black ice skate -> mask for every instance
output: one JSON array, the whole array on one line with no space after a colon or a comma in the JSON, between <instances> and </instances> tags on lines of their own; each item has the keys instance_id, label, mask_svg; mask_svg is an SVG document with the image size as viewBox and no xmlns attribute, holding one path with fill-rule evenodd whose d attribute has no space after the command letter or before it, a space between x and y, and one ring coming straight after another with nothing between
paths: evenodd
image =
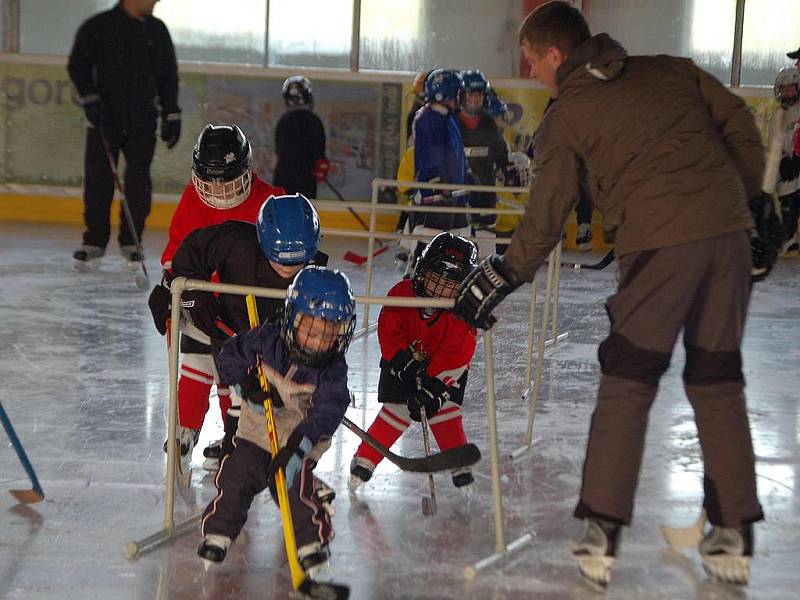
<instances>
[{"instance_id":1,"label":"black ice skate","mask_svg":"<svg viewBox=\"0 0 800 600\"><path fill-rule=\"evenodd\" d=\"M592 233L591 224L583 223L577 227L576 244L578 250L582 252L589 251L592 249Z\"/></svg>"},{"instance_id":2,"label":"black ice skate","mask_svg":"<svg viewBox=\"0 0 800 600\"><path fill-rule=\"evenodd\" d=\"M231 539L227 536L212 534L207 534L198 549L197 553L203 561L205 570L208 570L213 564L217 564L224 561L227 551L231 543Z\"/></svg>"},{"instance_id":3,"label":"black ice skate","mask_svg":"<svg viewBox=\"0 0 800 600\"><path fill-rule=\"evenodd\" d=\"M216 472L222 459L233 451L234 447L233 443L233 439L238 427L238 416L226 415L224 426L225 432L223 439L212 442L202 451L205 458L202 466L204 470Z\"/></svg>"},{"instance_id":4,"label":"black ice skate","mask_svg":"<svg viewBox=\"0 0 800 600\"><path fill-rule=\"evenodd\" d=\"M461 491L467 501L471 499L474 486L474 477L470 468L469 467L461 469L455 470L451 472L453 485Z\"/></svg>"},{"instance_id":5,"label":"black ice skate","mask_svg":"<svg viewBox=\"0 0 800 600\"><path fill-rule=\"evenodd\" d=\"M124 262L124 268L129 271L134 272L138 271L140 269L143 258L142 254L136 246L130 245L120 246L120 254L122 255Z\"/></svg>"},{"instance_id":6,"label":"black ice skate","mask_svg":"<svg viewBox=\"0 0 800 600\"><path fill-rule=\"evenodd\" d=\"M366 459L354 456L351 462L350 468L349 491L353 492L361 485L371 479L375 466L371 462Z\"/></svg>"},{"instance_id":7,"label":"black ice skate","mask_svg":"<svg viewBox=\"0 0 800 600\"><path fill-rule=\"evenodd\" d=\"M97 269L100 265L100 259L104 256L105 252L104 248L87 245L82 245L73 253L74 267L77 271L83 272Z\"/></svg>"},{"instance_id":8,"label":"black ice skate","mask_svg":"<svg viewBox=\"0 0 800 600\"><path fill-rule=\"evenodd\" d=\"M621 526L614 523L596 518L589 518L584 521L584 529L571 543L571 551L577 562L582 576L589 582L604 589L610 581L611 571L619 545Z\"/></svg>"},{"instance_id":9,"label":"black ice skate","mask_svg":"<svg viewBox=\"0 0 800 600\"><path fill-rule=\"evenodd\" d=\"M188 477L190 473L192 454L195 445L199 437L200 431L178 426L176 433L176 441L179 445L180 454L176 465L179 471L178 475L181 480L185 480L185 484L188 485ZM163 449L166 454L168 439L164 444Z\"/></svg>"},{"instance_id":10,"label":"black ice skate","mask_svg":"<svg viewBox=\"0 0 800 600\"><path fill-rule=\"evenodd\" d=\"M730 528L713 526L701 541L698 548L702 558L705 571L710 577L734 584L745 585L749 582L749 565L753 552L753 529L752 524L748 524Z\"/></svg>"},{"instance_id":11,"label":"black ice skate","mask_svg":"<svg viewBox=\"0 0 800 600\"><path fill-rule=\"evenodd\" d=\"M318 542L314 542L301 547L297 550L298 560L307 578L315 580L327 571L330 554L327 545L324 546Z\"/></svg>"}]
</instances>

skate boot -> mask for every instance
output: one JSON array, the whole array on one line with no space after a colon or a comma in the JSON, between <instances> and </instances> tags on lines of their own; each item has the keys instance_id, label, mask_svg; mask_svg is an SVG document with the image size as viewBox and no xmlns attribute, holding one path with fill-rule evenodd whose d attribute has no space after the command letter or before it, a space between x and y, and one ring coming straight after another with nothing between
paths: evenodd
<instances>
[{"instance_id":1,"label":"skate boot","mask_svg":"<svg viewBox=\"0 0 800 600\"><path fill-rule=\"evenodd\" d=\"M798 252L798 242L796 236L794 236L788 240L784 242L781 248L781 254L789 254Z\"/></svg>"},{"instance_id":2,"label":"skate boot","mask_svg":"<svg viewBox=\"0 0 800 600\"><path fill-rule=\"evenodd\" d=\"M471 498L474 486L474 477L470 467L464 467L466 468L457 469L451 472L453 485L461 491L467 500Z\"/></svg>"},{"instance_id":3,"label":"skate boot","mask_svg":"<svg viewBox=\"0 0 800 600\"><path fill-rule=\"evenodd\" d=\"M74 267L77 271L83 272L97 269L100 265L100 259L105 255L105 249L100 247L87 245L82 245L73 253Z\"/></svg>"},{"instance_id":4,"label":"skate boot","mask_svg":"<svg viewBox=\"0 0 800 600\"><path fill-rule=\"evenodd\" d=\"M233 439L238 428L238 421L239 417L228 414L225 418L224 428L225 432L224 437L221 439L210 443L208 447L203 450L203 454L205 458L202 466L204 470L215 472L218 468L223 458L231 453L234 450Z\"/></svg>"},{"instance_id":5,"label":"skate boot","mask_svg":"<svg viewBox=\"0 0 800 600\"><path fill-rule=\"evenodd\" d=\"M581 575L589 582L605 590L610 580L612 568L618 548L620 539L621 526L599 518L593 517L584 521L584 529L571 543L571 551L578 564Z\"/></svg>"},{"instance_id":6,"label":"skate boot","mask_svg":"<svg viewBox=\"0 0 800 600\"><path fill-rule=\"evenodd\" d=\"M361 485L370 480L374 471L375 467L369 460L354 455L350 467L349 491L353 492Z\"/></svg>"},{"instance_id":7,"label":"skate boot","mask_svg":"<svg viewBox=\"0 0 800 600\"><path fill-rule=\"evenodd\" d=\"M702 558L705 571L710 577L734 584L745 585L749 582L749 563L753 553L753 530L752 523L731 528L713 526L701 541L698 548Z\"/></svg>"},{"instance_id":8,"label":"skate boot","mask_svg":"<svg viewBox=\"0 0 800 600\"><path fill-rule=\"evenodd\" d=\"M327 571L330 554L327 545L323 545L318 542L313 542L300 547L297 551L298 560L306 576L311 579L314 580Z\"/></svg>"},{"instance_id":9,"label":"skate boot","mask_svg":"<svg viewBox=\"0 0 800 600\"><path fill-rule=\"evenodd\" d=\"M578 224L576 239L576 244L579 251L584 252L592 250L592 233L591 224L587 223Z\"/></svg>"},{"instance_id":10,"label":"skate boot","mask_svg":"<svg viewBox=\"0 0 800 600\"><path fill-rule=\"evenodd\" d=\"M226 536L214 534L207 534L196 552L202 559L206 570L214 564L220 563L224 561L227 551L231 543L231 539Z\"/></svg>"},{"instance_id":11,"label":"skate boot","mask_svg":"<svg viewBox=\"0 0 800 600\"><path fill-rule=\"evenodd\" d=\"M193 449L199 437L200 431L178 426L176 433L176 440L179 445L180 451L180 460L178 465L182 475L189 473L191 462ZM164 452L167 452L168 439L164 444Z\"/></svg>"},{"instance_id":12,"label":"skate boot","mask_svg":"<svg viewBox=\"0 0 800 600\"><path fill-rule=\"evenodd\" d=\"M136 246L130 245L120 246L120 254L122 255L124 262L124 268L129 271L134 272L140 269L143 258L142 254Z\"/></svg>"}]
</instances>

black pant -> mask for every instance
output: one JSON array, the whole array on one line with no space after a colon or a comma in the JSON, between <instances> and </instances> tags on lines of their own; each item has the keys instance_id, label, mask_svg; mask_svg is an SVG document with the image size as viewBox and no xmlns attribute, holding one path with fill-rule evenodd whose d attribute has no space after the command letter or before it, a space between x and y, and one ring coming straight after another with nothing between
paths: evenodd
<instances>
[{"instance_id":1,"label":"black pant","mask_svg":"<svg viewBox=\"0 0 800 600\"><path fill-rule=\"evenodd\" d=\"M797 232L798 226L798 218L800 218L800 190L791 193L779 198L781 206L784 231L784 240L787 241L793 238Z\"/></svg>"},{"instance_id":2,"label":"black pant","mask_svg":"<svg viewBox=\"0 0 800 600\"><path fill-rule=\"evenodd\" d=\"M578 225L585 224L591 224L592 220L592 214L593 208L588 196L584 193L580 191L578 202L576 206L576 220Z\"/></svg>"},{"instance_id":3,"label":"black pant","mask_svg":"<svg viewBox=\"0 0 800 600\"><path fill-rule=\"evenodd\" d=\"M84 162L84 219L86 227L83 237L83 244L104 248L108 245L110 235L110 209L114 193L115 184L100 134L95 128L89 127L87 131ZM150 175L150 166L155 148L155 133L142 133L132 132L123 137L112 136L109 143L114 161L118 160L120 149L124 155L126 164L124 183L125 197L129 206L139 240L142 235L146 218L150 213L152 187ZM121 225L118 239L120 246L134 245L125 217L121 210Z\"/></svg>"}]
</instances>

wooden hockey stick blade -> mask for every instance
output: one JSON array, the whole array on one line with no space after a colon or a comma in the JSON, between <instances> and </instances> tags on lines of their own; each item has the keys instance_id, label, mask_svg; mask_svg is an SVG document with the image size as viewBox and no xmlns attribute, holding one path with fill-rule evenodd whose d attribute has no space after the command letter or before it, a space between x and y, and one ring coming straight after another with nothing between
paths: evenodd
<instances>
[{"instance_id":1,"label":"wooden hockey stick blade","mask_svg":"<svg viewBox=\"0 0 800 600\"><path fill-rule=\"evenodd\" d=\"M659 525L662 535L670 548L678 552L687 549L695 547L699 544L703 537L704 533L704 528L707 520L707 516L705 510L703 510L696 522L687 527L681 528L671 527L667 525Z\"/></svg>"},{"instance_id":2,"label":"wooden hockey stick blade","mask_svg":"<svg viewBox=\"0 0 800 600\"><path fill-rule=\"evenodd\" d=\"M21 504L32 504L42 502L44 499L44 493L40 490L31 489L29 490L9 490L9 493Z\"/></svg>"},{"instance_id":3,"label":"wooden hockey stick blade","mask_svg":"<svg viewBox=\"0 0 800 600\"><path fill-rule=\"evenodd\" d=\"M479 461L481 457L479 448L471 443L425 457L413 458L403 457L395 454L356 425L346 417L342 418L342 423L365 442L375 449L391 462L404 471L426 473L449 470L473 465Z\"/></svg>"},{"instance_id":4,"label":"wooden hockey stick blade","mask_svg":"<svg viewBox=\"0 0 800 600\"><path fill-rule=\"evenodd\" d=\"M351 262L360 266L366 263L368 260L367 256L357 254L351 251L347 251L344 256L344 260ZM382 246L374 251L372 255L373 259L388 250L388 246Z\"/></svg>"},{"instance_id":5,"label":"wooden hockey stick blade","mask_svg":"<svg viewBox=\"0 0 800 600\"><path fill-rule=\"evenodd\" d=\"M306 577L298 587L298 591L309 597L321 600L348 600L350 593L350 589L346 586L338 584L317 582Z\"/></svg>"}]
</instances>

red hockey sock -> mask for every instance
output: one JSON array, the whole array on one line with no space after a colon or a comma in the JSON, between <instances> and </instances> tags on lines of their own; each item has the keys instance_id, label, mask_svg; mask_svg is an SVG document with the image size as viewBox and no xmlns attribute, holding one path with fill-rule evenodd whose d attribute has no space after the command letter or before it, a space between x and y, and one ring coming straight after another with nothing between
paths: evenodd
<instances>
[{"instance_id":1,"label":"red hockey sock","mask_svg":"<svg viewBox=\"0 0 800 600\"><path fill-rule=\"evenodd\" d=\"M220 388L218 385L217 390L220 410L223 420L223 422L228 411L232 404L229 388L225 387Z\"/></svg>"},{"instance_id":2,"label":"red hockey sock","mask_svg":"<svg viewBox=\"0 0 800 600\"><path fill-rule=\"evenodd\" d=\"M375 420L369 428L367 433L389 449L393 445L406 429L409 425L409 422L399 418L387 410L384 405ZM362 442L356 451L356 456L360 458L365 458L377 466L384 456L365 442Z\"/></svg>"},{"instance_id":3,"label":"red hockey sock","mask_svg":"<svg viewBox=\"0 0 800 600\"><path fill-rule=\"evenodd\" d=\"M452 407L452 406L439 411L430 422L430 427L436 441L441 451L443 451L467 444L468 442L463 428L462 417L458 406Z\"/></svg>"},{"instance_id":4,"label":"red hockey sock","mask_svg":"<svg viewBox=\"0 0 800 600\"><path fill-rule=\"evenodd\" d=\"M211 388L211 384L206 374L198 372L184 365L181 369L181 376L178 383L179 425L198 431L202 426L204 418L209 406L209 396Z\"/></svg>"}]
</instances>

